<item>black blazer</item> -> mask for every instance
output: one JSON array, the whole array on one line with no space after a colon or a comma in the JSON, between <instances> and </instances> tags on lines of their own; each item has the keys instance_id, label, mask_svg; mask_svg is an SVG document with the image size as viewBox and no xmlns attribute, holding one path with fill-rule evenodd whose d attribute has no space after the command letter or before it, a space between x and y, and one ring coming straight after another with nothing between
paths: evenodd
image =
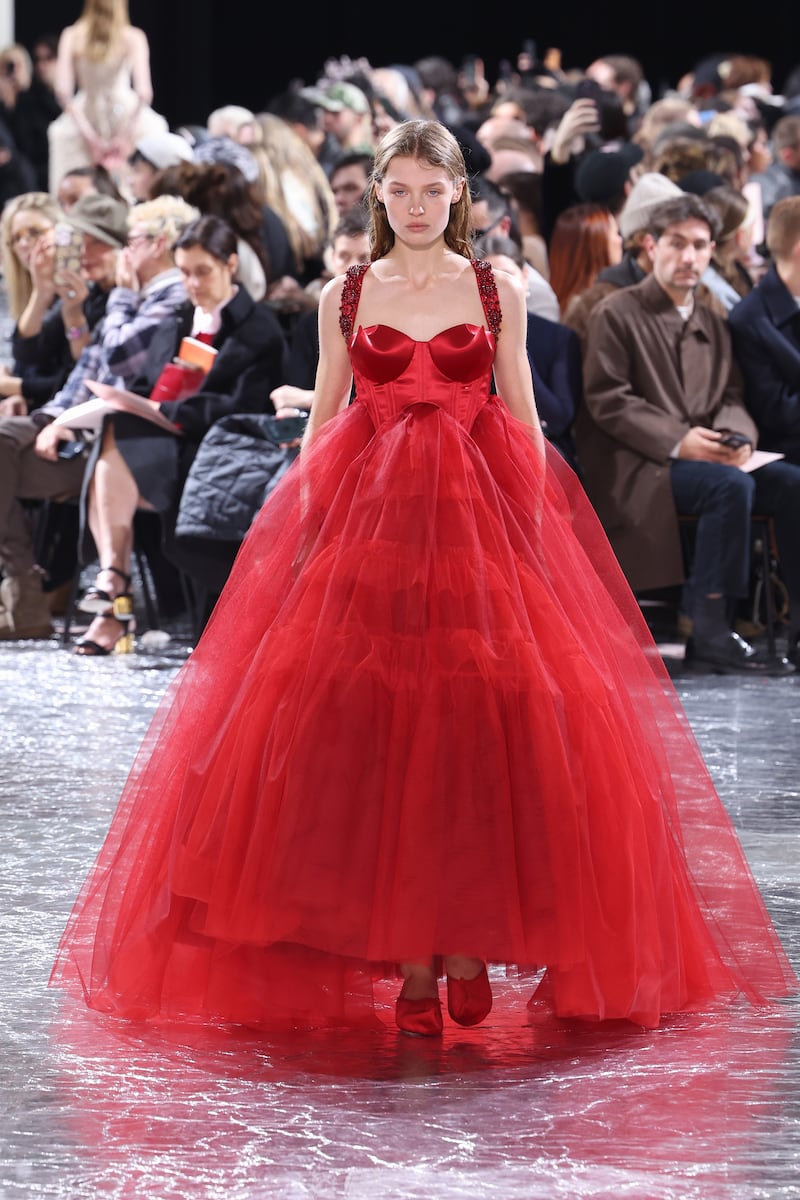
<instances>
[{"instance_id":1,"label":"black blazer","mask_svg":"<svg viewBox=\"0 0 800 1200\"><path fill-rule=\"evenodd\" d=\"M784 284L773 263L752 291L738 302L728 315L735 355L744 376L746 405L758 428L760 448L784 453L791 462L800 463L800 308Z\"/></svg>"},{"instance_id":2,"label":"black blazer","mask_svg":"<svg viewBox=\"0 0 800 1200\"><path fill-rule=\"evenodd\" d=\"M270 399L270 392L284 382L287 352L285 335L276 317L268 307L255 301L240 283L238 292L221 311L221 328L212 342L219 352L199 391L185 400L162 402L160 410L179 426L190 441L198 442L215 421L228 414L244 412L271 412L275 410Z\"/></svg>"}]
</instances>

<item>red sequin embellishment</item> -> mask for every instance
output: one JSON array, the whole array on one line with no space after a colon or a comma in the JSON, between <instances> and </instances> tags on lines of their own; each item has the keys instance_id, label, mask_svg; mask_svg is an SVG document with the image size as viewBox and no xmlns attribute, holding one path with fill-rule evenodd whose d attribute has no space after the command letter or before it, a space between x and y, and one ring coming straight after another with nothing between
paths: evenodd
<instances>
[{"instance_id":1,"label":"red sequin embellishment","mask_svg":"<svg viewBox=\"0 0 800 1200\"><path fill-rule=\"evenodd\" d=\"M348 344L352 336L355 317L359 302L364 275L370 264L357 264L348 268L342 292L339 318L340 328Z\"/></svg>"}]
</instances>

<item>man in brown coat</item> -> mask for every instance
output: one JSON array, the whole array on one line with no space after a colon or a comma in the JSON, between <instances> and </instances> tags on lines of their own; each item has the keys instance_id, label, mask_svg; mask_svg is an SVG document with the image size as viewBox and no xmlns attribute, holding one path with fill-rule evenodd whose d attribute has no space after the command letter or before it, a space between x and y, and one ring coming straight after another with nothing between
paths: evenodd
<instances>
[{"instance_id":1,"label":"man in brown coat","mask_svg":"<svg viewBox=\"0 0 800 1200\"><path fill-rule=\"evenodd\" d=\"M779 674L794 670L800 626L800 564L796 532L800 525L800 468L780 461L750 470L758 434L744 406L741 382L725 320L695 300L695 291L712 254L718 219L699 197L687 193L656 207L649 222L652 273L639 284L616 291L600 303L589 320L584 368L584 402L576 421L575 438L588 492L632 588L637 591L673 586L685 581L679 514L698 518L691 569L693 635L687 646L687 660L716 671ZM751 535L750 516L754 512L773 516L781 570L791 603L790 661L769 659L732 630L731 604L747 592Z\"/></svg>"}]
</instances>

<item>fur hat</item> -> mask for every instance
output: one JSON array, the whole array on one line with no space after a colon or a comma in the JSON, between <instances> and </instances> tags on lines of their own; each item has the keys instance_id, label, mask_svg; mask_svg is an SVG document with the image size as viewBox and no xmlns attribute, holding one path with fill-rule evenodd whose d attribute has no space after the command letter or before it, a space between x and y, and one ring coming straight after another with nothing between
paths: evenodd
<instances>
[{"instance_id":1,"label":"fur hat","mask_svg":"<svg viewBox=\"0 0 800 1200\"><path fill-rule=\"evenodd\" d=\"M640 176L629 193L617 218L620 234L626 240L639 230L646 229L652 211L666 200L672 199L682 194L682 189L665 175L655 172L649 172Z\"/></svg>"}]
</instances>

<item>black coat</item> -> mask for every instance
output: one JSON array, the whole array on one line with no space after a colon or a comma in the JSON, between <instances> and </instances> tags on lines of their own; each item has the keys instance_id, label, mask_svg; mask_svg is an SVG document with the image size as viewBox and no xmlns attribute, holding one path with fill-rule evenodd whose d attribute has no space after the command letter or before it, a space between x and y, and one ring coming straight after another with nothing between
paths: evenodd
<instances>
[{"instance_id":1,"label":"black coat","mask_svg":"<svg viewBox=\"0 0 800 1200\"><path fill-rule=\"evenodd\" d=\"M111 417L117 445L138 486L140 493L162 516L166 544L168 550L182 487L192 461L206 432L220 417L236 413L274 412L269 393L284 381L286 346L284 335L274 314L264 305L256 303L241 284L237 294L222 310L220 329L213 342L218 354L200 390L188 399L161 403L160 410L182 429L184 435L177 437L140 418L120 413ZM84 499L97 455L96 447L89 460L84 481ZM180 337L189 330L178 331Z\"/></svg>"},{"instance_id":2,"label":"black coat","mask_svg":"<svg viewBox=\"0 0 800 1200\"><path fill-rule=\"evenodd\" d=\"M12 373L20 376L22 382L21 391L27 402L30 411L46 403L62 387L75 364L65 330L61 312L61 299L57 298L46 313L39 333L31 337L22 337L15 326L11 342L13 361ZM85 318L91 331L104 316L109 293L92 283L83 306Z\"/></svg>"},{"instance_id":3,"label":"black coat","mask_svg":"<svg viewBox=\"0 0 800 1200\"><path fill-rule=\"evenodd\" d=\"M745 403L758 428L760 449L783 452L791 462L800 463L800 309L772 264L756 287L736 304L728 316L735 356L741 368L745 383Z\"/></svg>"}]
</instances>

